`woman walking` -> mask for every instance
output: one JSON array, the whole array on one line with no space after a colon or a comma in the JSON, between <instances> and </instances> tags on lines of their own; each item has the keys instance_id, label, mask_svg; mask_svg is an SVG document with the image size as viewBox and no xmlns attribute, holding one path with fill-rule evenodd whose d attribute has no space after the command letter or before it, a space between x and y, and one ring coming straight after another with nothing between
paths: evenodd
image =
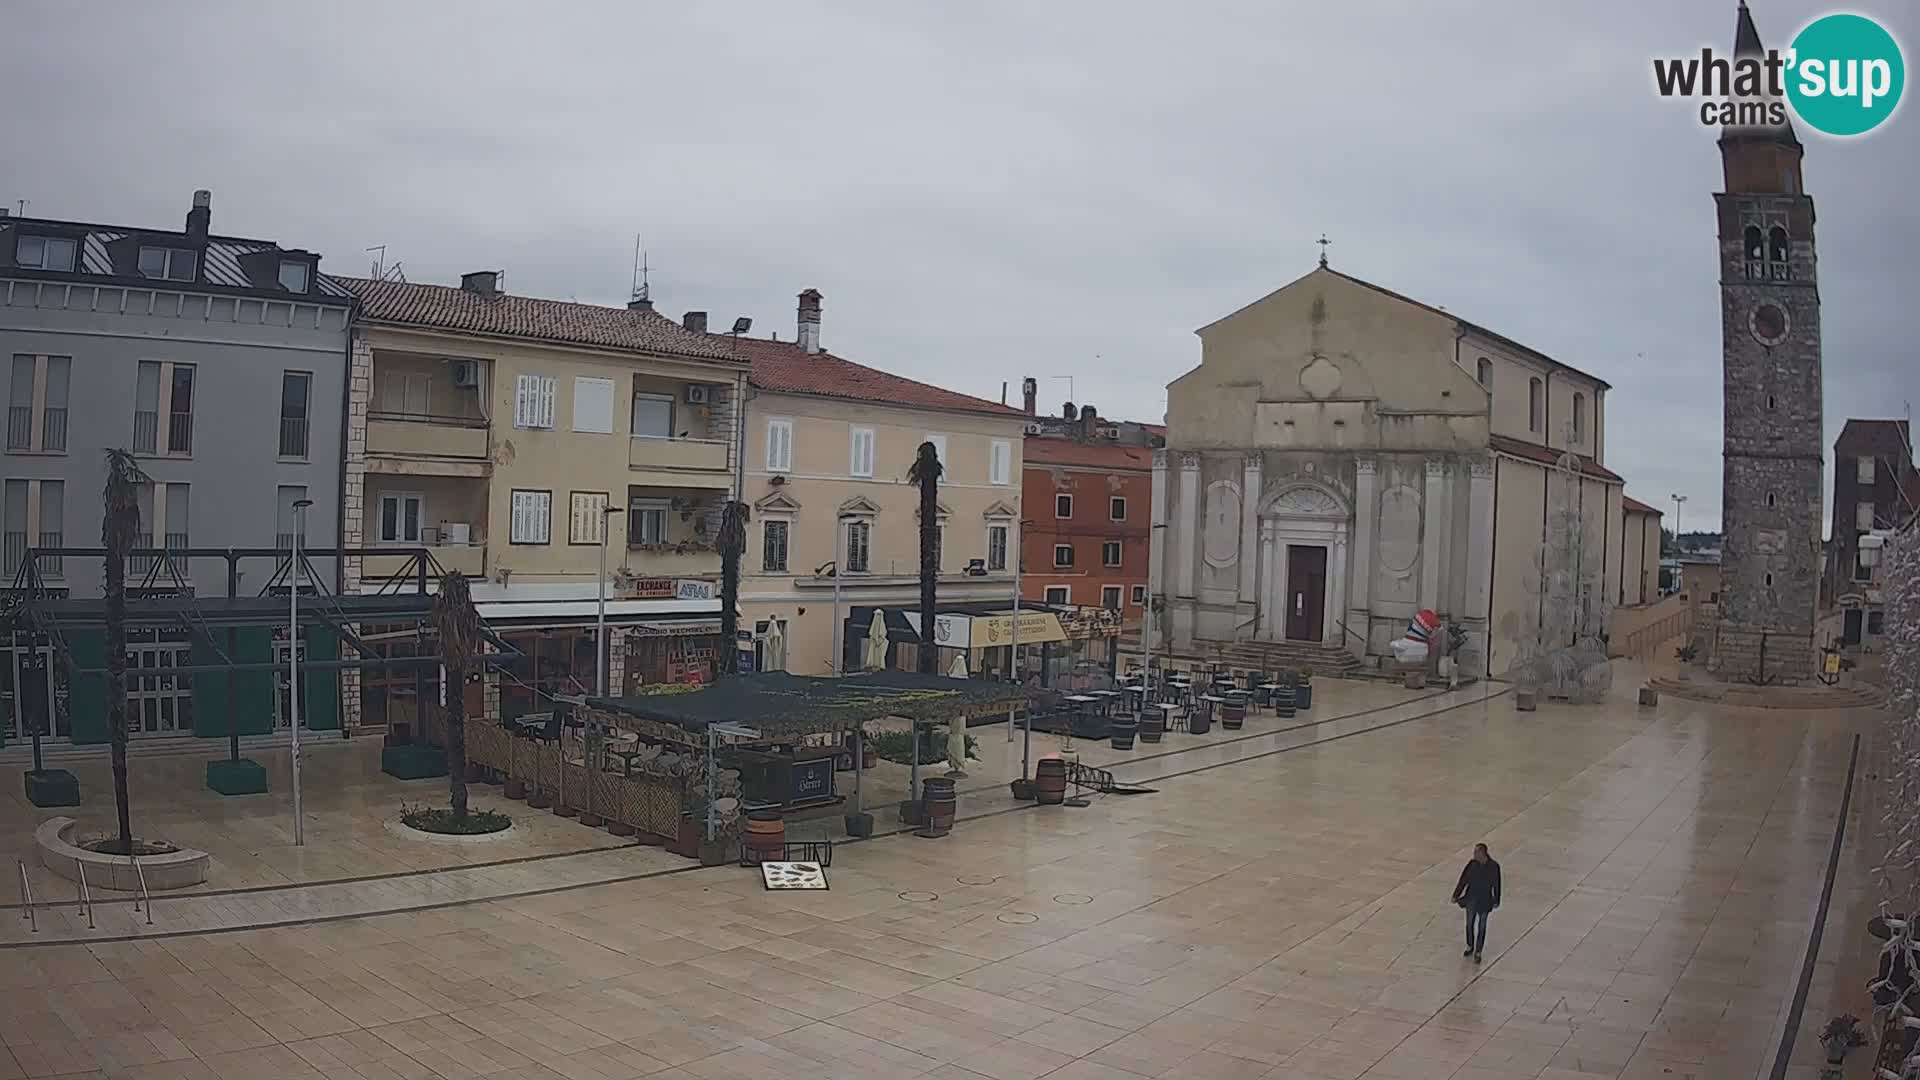
<instances>
[{"instance_id":1,"label":"woman walking","mask_svg":"<svg viewBox=\"0 0 1920 1080\"><path fill-rule=\"evenodd\" d=\"M1487 844L1475 844L1472 858L1464 867L1453 894L1453 901L1467 911L1467 946L1462 956L1471 956L1476 964L1481 963L1487 931L1488 915L1499 906L1501 897L1501 866L1491 858Z\"/></svg>"}]
</instances>

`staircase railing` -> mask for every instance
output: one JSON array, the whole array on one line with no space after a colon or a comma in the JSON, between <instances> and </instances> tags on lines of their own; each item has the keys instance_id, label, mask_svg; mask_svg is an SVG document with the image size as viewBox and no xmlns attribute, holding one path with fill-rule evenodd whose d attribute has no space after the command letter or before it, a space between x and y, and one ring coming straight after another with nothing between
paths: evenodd
<instances>
[{"instance_id":1,"label":"staircase railing","mask_svg":"<svg viewBox=\"0 0 1920 1080\"><path fill-rule=\"evenodd\" d=\"M76 858L75 865L79 876L80 900L87 916L89 929L96 929L95 916L85 869L85 862Z\"/></svg>"},{"instance_id":2,"label":"staircase railing","mask_svg":"<svg viewBox=\"0 0 1920 1080\"><path fill-rule=\"evenodd\" d=\"M136 913L144 911L147 925L153 925L152 902L144 876L144 870L137 857L129 854L129 860L136 872L139 892L134 905L134 909Z\"/></svg>"},{"instance_id":3,"label":"staircase railing","mask_svg":"<svg viewBox=\"0 0 1920 1080\"><path fill-rule=\"evenodd\" d=\"M20 890L25 910L23 916L30 924L31 932L37 933L37 920L29 877L24 860L16 860L20 879Z\"/></svg>"}]
</instances>

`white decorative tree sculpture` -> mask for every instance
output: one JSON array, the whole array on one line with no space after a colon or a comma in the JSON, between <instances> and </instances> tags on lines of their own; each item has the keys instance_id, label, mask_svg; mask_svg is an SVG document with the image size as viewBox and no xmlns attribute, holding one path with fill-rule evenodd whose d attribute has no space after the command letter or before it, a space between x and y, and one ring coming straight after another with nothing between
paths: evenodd
<instances>
[{"instance_id":1,"label":"white decorative tree sculpture","mask_svg":"<svg viewBox=\"0 0 1920 1080\"><path fill-rule=\"evenodd\" d=\"M1590 704L1604 699L1612 686L1606 639L1612 612L1604 584L1604 567L1600 552L1588 552L1581 494L1581 461L1570 450L1559 457L1540 550L1526 584L1530 598L1517 660L1507 674L1519 686L1548 697ZM1566 439L1570 445L1575 435L1569 426Z\"/></svg>"}]
</instances>

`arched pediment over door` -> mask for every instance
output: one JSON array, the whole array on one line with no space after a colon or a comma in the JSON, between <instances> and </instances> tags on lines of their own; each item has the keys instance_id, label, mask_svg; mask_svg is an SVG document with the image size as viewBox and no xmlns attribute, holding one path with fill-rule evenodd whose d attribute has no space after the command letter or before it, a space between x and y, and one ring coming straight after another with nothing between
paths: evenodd
<instances>
[{"instance_id":1,"label":"arched pediment over door","mask_svg":"<svg viewBox=\"0 0 1920 1080\"><path fill-rule=\"evenodd\" d=\"M1310 481L1286 479L1267 484L1259 504L1258 637L1270 641L1298 640L1344 648L1344 621L1347 591L1348 540L1352 516L1351 505L1335 491Z\"/></svg>"}]
</instances>

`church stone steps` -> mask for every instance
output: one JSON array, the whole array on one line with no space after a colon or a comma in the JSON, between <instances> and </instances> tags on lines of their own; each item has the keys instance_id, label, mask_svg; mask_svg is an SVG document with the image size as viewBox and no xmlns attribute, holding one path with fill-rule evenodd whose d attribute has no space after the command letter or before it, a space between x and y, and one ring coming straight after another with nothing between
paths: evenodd
<instances>
[{"instance_id":1,"label":"church stone steps","mask_svg":"<svg viewBox=\"0 0 1920 1080\"><path fill-rule=\"evenodd\" d=\"M1360 673L1362 666L1359 660L1345 650L1307 643L1236 642L1220 646L1218 653L1222 661L1236 667L1270 670L1308 666L1312 668L1316 676L1351 677Z\"/></svg>"}]
</instances>

